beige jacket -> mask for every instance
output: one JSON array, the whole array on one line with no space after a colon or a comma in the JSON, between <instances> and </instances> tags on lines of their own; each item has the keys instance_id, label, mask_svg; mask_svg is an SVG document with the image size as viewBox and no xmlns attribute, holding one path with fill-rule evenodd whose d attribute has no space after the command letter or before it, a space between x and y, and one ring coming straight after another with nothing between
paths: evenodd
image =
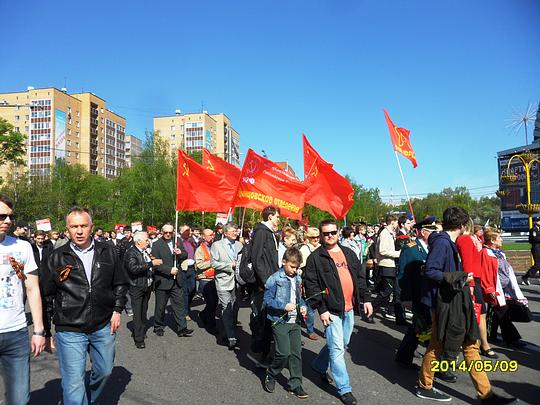
<instances>
[{"instance_id":1,"label":"beige jacket","mask_svg":"<svg viewBox=\"0 0 540 405\"><path fill-rule=\"evenodd\" d=\"M388 228L384 228L379 235L376 252L378 266L386 267L395 268L395 259L400 257L400 251L395 250L395 233L391 232Z\"/></svg>"}]
</instances>

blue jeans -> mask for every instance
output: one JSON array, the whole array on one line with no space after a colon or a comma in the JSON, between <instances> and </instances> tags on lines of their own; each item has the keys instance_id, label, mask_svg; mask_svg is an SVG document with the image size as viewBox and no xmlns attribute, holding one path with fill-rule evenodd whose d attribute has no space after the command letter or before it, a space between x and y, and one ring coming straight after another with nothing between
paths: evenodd
<instances>
[{"instance_id":1,"label":"blue jeans","mask_svg":"<svg viewBox=\"0 0 540 405\"><path fill-rule=\"evenodd\" d=\"M55 340L60 369L62 378L63 400L63 405L80 405L88 402L85 384L86 356L89 352L91 363L90 384L90 403L95 403L102 391L112 371L115 353L115 342L116 334L110 335L110 322L104 327L92 333L69 332L63 331L56 333Z\"/></svg>"},{"instance_id":2,"label":"blue jeans","mask_svg":"<svg viewBox=\"0 0 540 405\"><path fill-rule=\"evenodd\" d=\"M28 330L26 327L17 331L0 333L0 365L4 383L6 404L11 405L23 405L28 403L30 399L30 350Z\"/></svg>"},{"instance_id":3,"label":"blue jeans","mask_svg":"<svg viewBox=\"0 0 540 405\"><path fill-rule=\"evenodd\" d=\"M315 311L308 304L307 306L307 316L305 320L306 328L307 333L310 334L314 333L314 329Z\"/></svg>"},{"instance_id":4,"label":"blue jeans","mask_svg":"<svg viewBox=\"0 0 540 405\"><path fill-rule=\"evenodd\" d=\"M319 354L312 362L312 367L321 374L326 372L329 367L336 385L337 391L340 396L352 391L346 366L344 356L346 347L350 340L354 325L354 311L352 310L347 312L342 316L331 314L331 318L332 322L325 328L326 344L321 350Z\"/></svg>"}]
</instances>

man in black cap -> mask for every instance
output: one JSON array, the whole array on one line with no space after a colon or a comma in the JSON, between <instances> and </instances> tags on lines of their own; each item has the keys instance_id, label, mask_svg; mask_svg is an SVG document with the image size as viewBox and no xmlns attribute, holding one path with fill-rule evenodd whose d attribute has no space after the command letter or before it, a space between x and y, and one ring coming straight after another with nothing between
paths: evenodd
<instances>
[{"instance_id":1,"label":"man in black cap","mask_svg":"<svg viewBox=\"0 0 540 405\"><path fill-rule=\"evenodd\" d=\"M534 263L524 276L522 278L522 285L530 285L529 277L535 277L536 273L540 271L540 217L537 216L532 218L533 223L533 227L529 231L529 236L528 240L531 245L531 252L533 259Z\"/></svg>"}]
</instances>

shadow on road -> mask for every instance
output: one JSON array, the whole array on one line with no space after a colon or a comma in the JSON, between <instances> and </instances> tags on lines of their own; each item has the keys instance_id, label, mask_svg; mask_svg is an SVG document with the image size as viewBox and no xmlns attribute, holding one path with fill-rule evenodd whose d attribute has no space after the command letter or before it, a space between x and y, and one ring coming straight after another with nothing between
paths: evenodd
<instances>
[{"instance_id":1,"label":"shadow on road","mask_svg":"<svg viewBox=\"0 0 540 405\"><path fill-rule=\"evenodd\" d=\"M101 404L116 404L119 402L121 395L125 392L128 385L131 380L132 373L123 367L119 366L114 367L101 396L100 401ZM30 404L58 404L62 397L61 379L54 379L46 383L44 387L31 393ZM90 372L86 371L86 379L87 387Z\"/></svg>"}]
</instances>

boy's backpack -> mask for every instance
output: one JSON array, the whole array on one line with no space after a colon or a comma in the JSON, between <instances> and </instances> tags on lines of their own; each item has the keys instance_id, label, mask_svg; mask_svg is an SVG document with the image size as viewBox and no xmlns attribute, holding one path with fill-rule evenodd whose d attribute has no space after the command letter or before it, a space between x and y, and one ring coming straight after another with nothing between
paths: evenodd
<instances>
[{"instance_id":1,"label":"boy's backpack","mask_svg":"<svg viewBox=\"0 0 540 405\"><path fill-rule=\"evenodd\" d=\"M243 286L247 284L251 284L255 283L255 276L251 261L251 244L245 244L242 249L238 257L238 261L239 265L236 266L235 273L235 278L239 285Z\"/></svg>"}]
</instances>

